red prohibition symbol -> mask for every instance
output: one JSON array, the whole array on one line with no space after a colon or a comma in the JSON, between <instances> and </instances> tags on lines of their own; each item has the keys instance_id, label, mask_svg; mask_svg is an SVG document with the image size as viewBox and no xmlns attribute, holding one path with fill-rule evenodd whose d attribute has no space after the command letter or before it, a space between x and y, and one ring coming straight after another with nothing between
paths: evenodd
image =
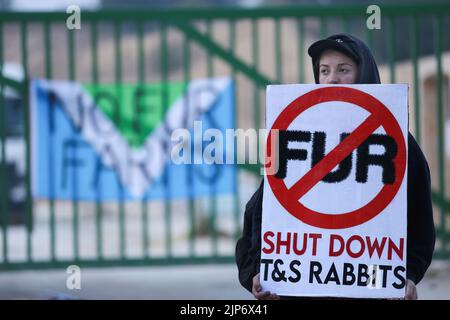
<instances>
[{"instance_id":1,"label":"red prohibition symbol","mask_svg":"<svg viewBox=\"0 0 450 320\"><path fill-rule=\"evenodd\" d=\"M292 215L303 222L312 226L328 229L341 229L353 227L364 223L375 217L385 209L396 195L402 183L405 174L407 157L406 146L402 131L396 119L386 106L373 96L357 89L346 87L333 86L313 90L297 98L284 109L275 121L271 130L287 130L292 121L299 116L306 110L320 103L336 101L347 102L358 106L368 111L370 115L348 136L333 149L329 153L290 188L288 188L282 179L277 178L274 174L266 177L275 196L282 206ZM336 166L368 138L380 126L396 141L398 151L394 161L396 176L393 184L385 184L374 198L361 208L348 212L332 214L327 214L315 211L304 206L299 200ZM271 149L270 133L266 145L266 157Z\"/></svg>"}]
</instances>

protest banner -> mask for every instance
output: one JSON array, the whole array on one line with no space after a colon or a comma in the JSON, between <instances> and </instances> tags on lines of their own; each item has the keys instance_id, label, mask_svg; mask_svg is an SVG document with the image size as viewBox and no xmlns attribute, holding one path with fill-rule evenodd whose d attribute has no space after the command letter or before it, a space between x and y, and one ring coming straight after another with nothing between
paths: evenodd
<instances>
[{"instance_id":1,"label":"protest banner","mask_svg":"<svg viewBox=\"0 0 450 320\"><path fill-rule=\"evenodd\" d=\"M196 164L176 164L171 161L172 140L171 135L177 129L183 128L194 134L193 124L197 121L202 124L202 130L212 128L224 134L226 130L234 127L234 85L231 79L224 77L192 80L188 83L98 84L82 84L78 82L36 79L31 82L31 99L33 196L37 199L52 199L97 201L155 199L181 199L222 194L234 194L237 172L235 166ZM200 140L200 158L204 148ZM199 144L191 140L189 146Z\"/></svg>"},{"instance_id":2,"label":"protest banner","mask_svg":"<svg viewBox=\"0 0 450 320\"><path fill-rule=\"evenodd\" d=\"M277 153L278 171L265 175L263 200L261 270L260 275L263 289L282 295L293 296L381 298L403 297L406 283L407 178L408 88L405 84L385 85L275 85L267 87L266 114L266 128L278 135ZM266 148L270 152L273 141L268 138Z\"/></svg>"}]
</instances>

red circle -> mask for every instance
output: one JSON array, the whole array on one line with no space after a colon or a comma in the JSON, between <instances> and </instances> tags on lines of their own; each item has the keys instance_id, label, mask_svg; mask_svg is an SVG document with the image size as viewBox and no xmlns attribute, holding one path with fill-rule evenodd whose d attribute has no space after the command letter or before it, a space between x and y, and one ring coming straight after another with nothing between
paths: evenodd
<instances>
[{"instance_id":1,"label":"red circle","mask_svg":"<svg viewBox=\"0 0 450 320\"><path fill-rule=\"evenodd\" d=\"M354 104L366 110L376 116L377 121L396 142L398 147L398 151L394 161L396 176L393 184L385 184L378 194L366 205L350 212L337 214L325 214L307 208L296 199L289 198L289 190L282 179L278 179L273 175L267 175L268 182L275 196L283 207L292 215L305 223L316 227L328 229L340 229L354 227L370 220L383 211L396 195L402 183L406 168L406 147L402 131L393 115L386 106L373 96L357 89L346 87L333 86L313 90L297 98L284 109L275 121L271 130L286 130L295 118L303 112L319 103L334 101L340 101ZM266 157L271 149L271 139L269 134L266 145Z\"/></svg>"}]
</instances>

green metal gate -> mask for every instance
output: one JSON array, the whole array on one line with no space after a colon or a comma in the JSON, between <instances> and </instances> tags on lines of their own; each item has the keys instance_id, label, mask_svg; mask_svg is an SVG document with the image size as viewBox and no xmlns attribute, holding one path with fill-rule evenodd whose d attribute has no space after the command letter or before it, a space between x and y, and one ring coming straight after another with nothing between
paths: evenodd
<instances>
[{"instance_id":1,"label":"green metal gate","mask_svg":"<svg viewBox=\"0 0 450 320\"><path fill-rule=\"evenodd\" d=\"M220 262L232 262L234 258L234 244L240 233L244 205L260 181L258 164L239 164L237 193L229 197L210 196L204 199L189 199L181 203L146 201L131 203L119 200L115 203L85 203L74 200L69 203L50 199L46 201L31 198L31 180L30 109L28 95L29 80L36 78L69 80L93 84L112 83L116 84L185 81L202 77L230 76L235 80L236 126L243 129L263 127L264 94L265 86L272 83L308 83L313 81L309 59L305 51L312 42L331 33L350 32L366 41L376 57L384 83L405 82L410 83L410 129L426 153L432 172L435 219L438 235L436 258L448 258L450 253L450 227L449 174L450 152L449 142L450 122L449 77L450 43L444 32L450 25L450 5L425 4L408 6L381 6L381 29L368 30L366 6L318 6L241 9L236 8L81 12L81 30L70 30L65 26L69 14L57 12L0 12L0 59L1 73L0 160L0 222L0 270L8 270L65 267L72 264L83 266L146 265ZM8 142L7 90L12 90L22 97L24 111L21 116L23 145L21 149L25 171L23 177L24 206L22 223L13 223L11 217ZM14 63L23 69L23 79L12 78L4 71L8 63ZM186 219L182 233L176 233L178 219ZM114 242L114 250L108 252L109 245ZM161 94L167 96L167 87Z\"/></svg>"}]
</instances>

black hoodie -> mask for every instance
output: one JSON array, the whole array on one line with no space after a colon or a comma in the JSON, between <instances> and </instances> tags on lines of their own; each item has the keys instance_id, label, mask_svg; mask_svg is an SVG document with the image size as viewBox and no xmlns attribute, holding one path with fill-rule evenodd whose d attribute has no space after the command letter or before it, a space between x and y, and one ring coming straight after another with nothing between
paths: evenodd
<instances>
[{"instance_id":1,"label":"black hoodie","mask_svg":"<svg viewBox=\"0 0 450 320\"><path fill-rule=\"evenodd\" d=\"M358 74L355 83L358 84L380 84L381 82L377 65L373 56L366 44L357 38L347 34L342 33L340 34L333 35L323 40L318 41L310 46L308 52L312 59L313 69L315 81L318 85L319 81L319 66L320 54L327 48L341 51L345 54L348 55L358 63Z\"/></svg>"},{"instance_id":2,"label":"black hoodie","mask_svg":"<svg viewBox=\"0 0 450 320\"><path fill-rule=\"evenodd\" d=\"M407 217L408 221L407 232L407 278L417 284L423 277L431 262L435 243L435 233L432 210L430 173L427 162L419 146L411 134L408 134L408 152ZM239 274L239 280L242 286L251 292L252 288L252 279L259 272L260 264L263 181L246 205L244 216L243 236L238 240L235 253ZM345 41L346 49L354 53L358 67L357 83L374 84L381 83L376 62L367 46L360 40L348 34L337 34L326 39L340 42ZM312 58L315 81L319 83L319 63L320 54L313 54L319 52L311 49L315 44L310 47L310 53ZM334 45L329 43L324 46Z\"/></svg>"}]
</instances>

